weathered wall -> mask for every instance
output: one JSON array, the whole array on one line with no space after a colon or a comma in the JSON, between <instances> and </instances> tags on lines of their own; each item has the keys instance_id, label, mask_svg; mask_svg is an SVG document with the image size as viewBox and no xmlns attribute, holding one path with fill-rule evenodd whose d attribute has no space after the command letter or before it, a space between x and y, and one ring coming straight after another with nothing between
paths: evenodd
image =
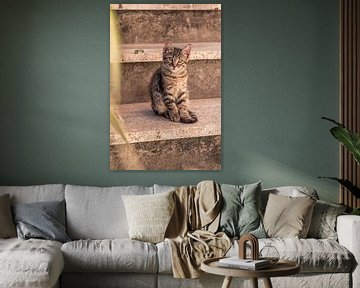
<instances>
[{"instance_id":1,"label":"weathered wall","mask_svg":"<svg viewBox=\"0 0 360 288\"><path fill-rule=\"evenodd\" d=\"M129 149L135 149L138 155L142 159L142 163L146 169L151 170L216 170L220 169L219 164L221 161L221 153L220 136L214 137L198 137L187 139L159 141L153 142L143 142L129 145L132 147L122 146L111 146L113 159L111 159L110 167L113 169L125 169L127 163L123 163L124 158L126 162L126 157L118 157L119 153L131 154L131 151L125 151ZM188 151L185 158L183 151Z\"/></svg>"},{"instance_id":2,"label":"weathered wall","mask_svg":"<svg viewBox=\"0 0 360 288\"><path fill-rule=\"evenodd\" d=\"M191 60L188 65L188 85L190 93L190 99L208 98L221 97L221 60ZM126 104L124 103L143 102L150 101L150 96L148 92L150 79L155 71L160 67L161 63L159 62L145 62L141 63L126 63L121 66L121 76L123 85L121 85L121 103ZM212 91L212 94L211 94L207 91Z\"/></svg>"},{"instance_id":3,"label":"weathered wall","mask_svg":"<svg viewBox=\"0 0 360 288\"><path fill-rule=\"evenodd\" d=\"M167 11L119 11L119 22L122 33L122 39L123 43L163 43L168 40L170 40L175 43L191 43L195 38L199 42L221 42L221 34L219 22L221 21L221 11L206 11L206 14L202 11L183 11L179 13L175 10L169 10ZM175 21L179 25L172 25ZM137 25L132 24L137 22Z\"/></svg>"}]
</instances>

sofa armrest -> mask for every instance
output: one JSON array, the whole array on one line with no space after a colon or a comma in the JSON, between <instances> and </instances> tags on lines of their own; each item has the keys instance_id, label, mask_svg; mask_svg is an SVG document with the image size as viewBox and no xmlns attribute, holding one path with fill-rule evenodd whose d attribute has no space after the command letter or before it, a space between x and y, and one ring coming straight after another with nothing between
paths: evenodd
<instances>
[{"instance_id":1,"label":"sofa armrest","mask_svg":"<svg viewBox=\"0 0 360 288\"><path fill-rule=\"evenodd\" d=\"M352 275L353 287L360 287L360 216L352 215L342 215L337 217L337 231L339 244L345 247L354 255L356 263Z\"/></svg>"}]
</instances>

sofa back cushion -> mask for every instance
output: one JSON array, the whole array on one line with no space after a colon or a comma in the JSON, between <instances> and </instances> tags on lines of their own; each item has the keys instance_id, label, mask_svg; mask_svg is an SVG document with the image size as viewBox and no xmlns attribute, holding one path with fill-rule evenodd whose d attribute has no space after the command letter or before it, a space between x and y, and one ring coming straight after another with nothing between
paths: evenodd
<instances>
[{"instance_id":1,"label":"sofa back cushion","mask_svg":"<svg viewBox=\"0 0 360 288\"><path fill-rule=\"evenodd\" d=\"M61 184L48 184L46 185L22 186L0 186L0 195L9 194L10 198L11 204L24 203L40 202L47 201L60 201L64 200L64 196L65 186Z\"/></svg>"},{"instance_id":2,"label":"sofa back cushion","mask_svg":"<svg viewBox=\"0 0 360 288\"><path fill-rule=\"evenodd\" d=\"M11 211L10 198L8 194L6 194L0 196L0 238L11 238L16 237L16 229L14 224L12 215Z\"/></svg>"},{"instance_id":3,"label":"sofa back cushion","mask_svg":"<svg viewBox=\"0 0 360 288\"><path fill-rule=\"evenodd\" d=\"M176 188L176 186L171 186L155 184L153 185L154 193L154 194L170 192L170 191L174 191Z\"/></svg>"},{"instance_id":4,"label":"sofa back cushion","mask_svg":"<svg viewBox=\"0 0 360 288\"><path fill-rule=\"evenodd\" d=\"M71 239L105 239L128 238L128 227L125 209L122 199L122 195L136 195L153 194L153 187L133 186L103 187L104 188L89 186L66 185L65 190L66 209L67 221L67 230L68 234Z\"/></svg>"}]
</instances>

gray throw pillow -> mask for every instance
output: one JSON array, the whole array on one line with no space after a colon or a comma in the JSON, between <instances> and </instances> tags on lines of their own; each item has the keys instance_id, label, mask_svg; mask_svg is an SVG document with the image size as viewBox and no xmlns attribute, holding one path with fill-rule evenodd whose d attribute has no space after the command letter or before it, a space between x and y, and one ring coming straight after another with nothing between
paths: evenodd
<instances>
[{"instance_id":1,"label":"gray throw pillow","mask_svg":"<svg viewBox=\"0 0 360 288\"><path fill-rule=\"evenodd\" d=\"M347 208L346 206L327 202L319 200L316 203L313 211L311 223L308 235L309 238L322 239L328 239L337 240L336 224L336 220L338 216L344 213Z\"/></svg>"},{"instance_id":2,"label":"gray throw pillow","mask_svg":"<svg viewBox=\"0 0 360 288\"><path fill-rule=\"evenodd\" d=\"M260 204L261 182L240 186L224 184L221 185L222 198L222 207L220 217L219 231L225 232L230 237L239 237L244 234L252 234L258 238L265 238L266 234L262 224L260 213Z\"/></svg>"},{"instance_id":3,"label":"gray throw pillow","mask_svg":"<svg viewBox=\"0 0 360 288\"><path fill-rule=\"evenodd\" d=\"M19 239L20 238L25 239L36 238L59 241L64 243L70 240L65 231L65 201L49 201L47 202L37 202L26 204L15 204L13 207L13 213Z\"/></svg>"},{"instance_id":4,"label":"gray throw pillow","mask_svg":"<svg viewBox=\"0 0 360 288\"><path fill-rule=\"evenodd\" d=\"M10 197L8 193L4 195L0 196L0 238L11 238L16 237L16 231L12 216L11 211Z\"/></svg>"}]
</instances>

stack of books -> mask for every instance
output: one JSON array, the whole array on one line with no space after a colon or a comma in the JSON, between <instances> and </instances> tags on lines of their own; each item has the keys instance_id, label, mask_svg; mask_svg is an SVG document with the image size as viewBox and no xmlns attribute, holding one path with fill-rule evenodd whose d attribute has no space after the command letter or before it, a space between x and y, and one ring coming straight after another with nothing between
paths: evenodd
<instances>
[{"instance_id":1,"label":"stack of books","mask_svg":"<svg viewBox=\"0 0 360 288\"><path fill-rule=\"evenodd\" d=\"M271 262L269 260L265 259L256 260L246 259L241 259L237 256L227 258L223 258L219 260L219 266L231 268L243 269L250 270L258 270L267 268L271 266Z\"/></svg>"}]
</instances>

